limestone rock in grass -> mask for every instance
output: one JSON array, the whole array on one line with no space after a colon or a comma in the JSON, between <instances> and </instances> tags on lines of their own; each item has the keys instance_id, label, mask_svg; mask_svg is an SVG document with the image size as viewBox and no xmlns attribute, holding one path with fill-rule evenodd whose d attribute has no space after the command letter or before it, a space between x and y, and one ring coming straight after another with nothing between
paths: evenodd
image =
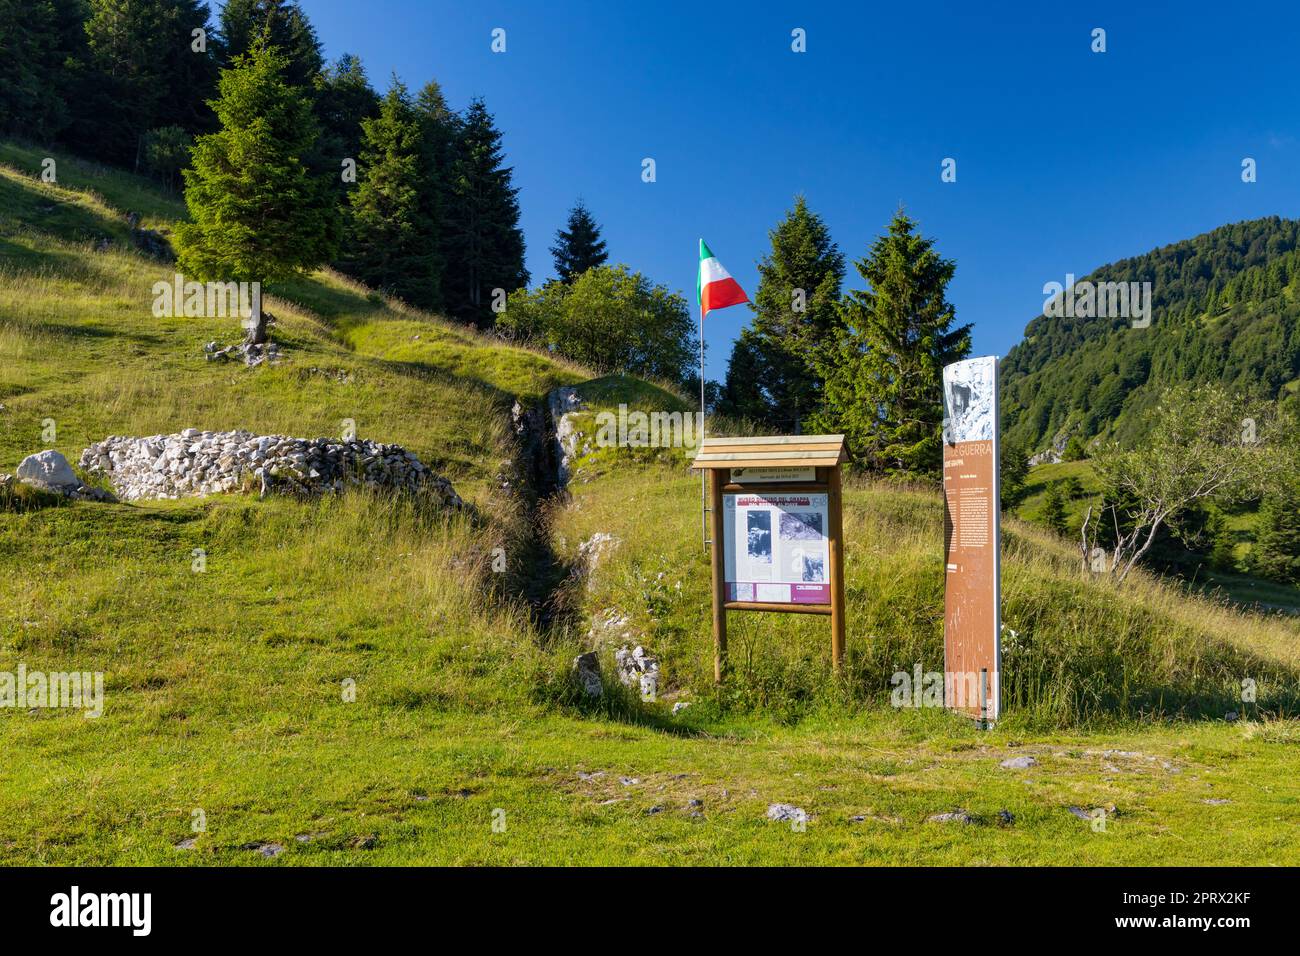
<instances>
[{"instance_id":1,"label":"limestone rock in grass","mask_svg":"<svg viewBox=\"0 0 1300 956\"><path fill-rule=\"evenodd\" d=\"M776 803L769 805L766 814L767 819L780 822L793 821L806 822L808 816L805 810L790 804Z\"/></svg>"},{"instance_id":2,"label":"limestone rock in grass","mask_svg":"<svg viewBox=\"0 0 1300 956\"><path fill-rule=\"evenodd\" d=\"M1007 769L1028 769L1038 765L1038 761L1034 758L1030 756L1020 756L1008 759L1001 762L1000 767Z\"/></svg>"},{"instance_id":3,"label":"limestone rock in grass","mask_svg":"<svg viewBox=\"0 0 1300 956\"><path fill-rule=\"evenodd\" d=\"M607 532L597 532L585 541L580 543L578 549L579 568L584 572L588 579L588 587L591 587L591 579L600 561L620 543L618 538Z\"/></svg>"},{"instance_id":4,"label":"limestone rock in grass","mask_svg":"<svg viewBox=\"0 0 1300 956\"><path fill-rule=\"evenodd\" d=\"M413 492L434 496L443 507L458 509L464 505L447 479L432 472L413 454L400 446L364 440L308 439L276 435L259 437L248 431L214 432L188 428L176 434L144 437L112 436L82 451L81 466L89 472L107 476L123 499L132 500L203 496L246 488L268 493L320 494L358 485L376 489Z\"/></svg>"},{"instance_id":5,"label":"limestone rock in grass","mask_svg":"<svg viewBox=\"0 0 1300 956\"><path fill-rule=\"evenodd\" d=\"M969 813L961 808L954 811L935 814L927 817L927 822L946 823L960 823L969 825L975 823L974 817Z\"/></svg>"},{"instance_id":6,"label":"limestone rock in grass","mask_svg":"<svg viewBox=\"0 0 1300 956\"><path fill-rule=\"evenodd\" d=\"M594 652L587 652L574 659L573 666L580 685L587 696L595 698L601 696L603 692L598 655Z\"/></svg>"},{"instance_id":7,"label":"limestone rock in grass","mask_svg":"<svg viewBox=\"0 0 1300 956\"><path fill-rule=\"evenodd\" d=\"M53 450L46 450L26 457L19 465L16 474L19 480L31 483L39 482L43 486L56 489L75 489L82 484L73 471L70 464L62 454Z\"/></svg>"},{"instance_id":8,"label":"limestone rock in grass","mask_svg":"<svg viewBox=\"0 0 1300 956\"><path fill-rule=\"evenodd\" d=\"M690 706L690 702L678 701L673 704L671 711L672 715L675 716Z\"/></svg>"},{"instance_id":9,"label":"limestone rock in grass","mask_svg":"<svg viewBox=\"0 0 1300 956\"><path fill-rule=\"evenodd\" d=\"M580 455L578 444L583 436L576 426L573 414L586 408L575 387L566 386L554 389L548 394L546 399L551 420L554 426L555 442L554 456L556 464L556 477L558 486L563 489L569 481L572 461Z\"/></svg>"},{"instance_id":10,"label":"limestone rock in grass","mask_svg":"<svg viewBox=\"0 0 1300 956\"><path fill-rule=\"evenodd\" d=\"M644 692L647 684L657 688L659 675L659 663L657 659L646 652L644 648L639 645L633 649L622 647L615 654L617 675L621 683L628 687L640 686Z\"/></svg>"},{"instance_id":11,"label":"limestone rock in grass","mask_svg":"<svg viewBox=\"0 0 1300 956\"><path fill-rule=\"evenodd\" d=\"M24 459L20 464L14 477L26 484L41 491L73 499L111 502L116 501L114 495L101 489L85 486L75 474L64 456L57 451L45 450ZM5 486L12 483L12 479Z\"/></svg>"}]
</instances>

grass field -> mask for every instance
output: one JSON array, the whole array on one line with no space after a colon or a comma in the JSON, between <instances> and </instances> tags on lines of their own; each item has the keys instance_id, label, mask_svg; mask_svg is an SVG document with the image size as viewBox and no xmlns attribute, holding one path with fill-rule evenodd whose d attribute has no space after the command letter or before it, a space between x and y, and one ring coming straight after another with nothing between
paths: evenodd
<instances>
[{"instance_id":1,"label":"grass field","mask_svg":"<svg viewBox=\"0 0 1300 956\"><path fill-rule=\"evenodd\" d=\"M191 865L398 864L1294 864L1300 861L1300 722L1300 621L1238 610L1141 574L1121 591L1077 575L1071 545L1015 519L1006 522L1007 719L986 733L945 712L891 708L888 681L895 670L942 669L941 503L931 491L850 483L846 503L850 657L843 681L829 675L826 622L769 615L733 619L733 678L724 694L712 689L706 557L699 540L698 485L680 452L598 452L583 459L569 499L547 508L543 528L564 567L579 566L579 545L599 531L617 538L588 578L574 574L560 591L558 624L541 630L515 585L532 520L496 481L513 446L508 411L559 384L578 384L594 408L671 404L662 387L593 373L402 307L326 272L271 290L284 364L253 369L204 361L202 343L239 337L235 320L153 318L150 287L174 271L133 252L122 213L139 210L161 232L182 210L141 181L60 157L60 188L38 182L39 152L0 145L0 311L0 472L45 446L69 456L107 435L234 427L307 436L336 433L351 418L362 436L405 444L450 478L475 509L447 516L413 501L356 493L314 502L232 496L133 505L0 500L0 671L103 671L104 715L0 707L0 862ZM660 698L646 703L611 680L601 701L584 701L569 676L572 657L594 644L607 663L622 642L643 642L664 664ZM806 828L765 819L773 802L806 809ZM1002 760L1028 754L1038 762L1025 770L1002 769ZM1244 677L1258 683L1257 702L1239 701ZM961 809L971 822L931 822L928 817ZM507 575L492 572L493 547L505 548Z\"/></svg>"}]
</instances>

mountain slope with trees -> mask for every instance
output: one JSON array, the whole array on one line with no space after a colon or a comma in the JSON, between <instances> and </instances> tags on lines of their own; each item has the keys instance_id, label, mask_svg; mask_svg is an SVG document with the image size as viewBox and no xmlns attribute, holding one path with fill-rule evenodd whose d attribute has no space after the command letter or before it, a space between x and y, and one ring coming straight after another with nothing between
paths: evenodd
<instances>
[{"instance_id":1,"label":"mountain slope with trees","mask_svg":"<svg viewBox=\"0 0 1300 956\"><path fill-rule=\"evenodd\" d=\"M1178 384L1217 383L1237 392L1280 403L1284 412L1296 410L1300 383L1300 221L1271 217L1224 226L1190 239L1102 267L1078 281L1151 283L1151 322L1148 328L1134 328L1126 317L1092 318L1038 316L1027 325L1024 340L1009 351L1001 367L1002 435L1034 453L1055 445L1059 451L1074 436L1085 443L1099 436L1128 444L1139 440L1149 428L1149 413L1165 389Z\"/></svg>"}]
</instances>

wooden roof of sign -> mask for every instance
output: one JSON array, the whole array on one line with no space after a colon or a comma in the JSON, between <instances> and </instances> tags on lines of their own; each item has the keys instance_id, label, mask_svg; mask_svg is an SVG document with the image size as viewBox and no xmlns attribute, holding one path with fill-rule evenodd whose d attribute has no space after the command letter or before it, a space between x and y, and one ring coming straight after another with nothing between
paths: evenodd
<instances>
[{"instance_id":1,"label":"wooden roof of sign","mask_svg":"<svg viewBox=\"0 0 1300 956\"><path fill-rule=\"evenodd\" d=\"M843 435L809 435L801 436L727 437L705 438L691 467L698 469L720 469L762 467L829 467L848 461Z\"/></svg>"}]
</instances>

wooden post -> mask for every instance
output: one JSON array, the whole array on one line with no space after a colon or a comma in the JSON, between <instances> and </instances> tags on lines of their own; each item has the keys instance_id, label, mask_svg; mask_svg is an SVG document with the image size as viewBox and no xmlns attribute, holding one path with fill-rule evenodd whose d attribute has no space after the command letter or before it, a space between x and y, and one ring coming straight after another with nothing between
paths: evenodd
<instances>
[{"instance_id":1,"label":"wooden post","mask_svg":"<svg viewBox=\"0 0 1300 956\"><path fill-rule=\"evenodd\" d=\"M829 576L831 584L831 640L833 669L837 674L841 671L845 650L845 608L842 512L842 489L840 467L834 466L829 468L828 485L828 524Z\"/></svg>"},{"instance_id":2,"label":"wooden post","mask_svg":"<svg viewBox=\"0 0 1300 956\"><path fill-rule=\"evenodd\" d=\"M712 612L715 649L715 683L722 683L727 666L726 601L723 491L725 470L709 469L708 474L710 493L710 533L712 552Z\"/></svg>"}]
</instances>

